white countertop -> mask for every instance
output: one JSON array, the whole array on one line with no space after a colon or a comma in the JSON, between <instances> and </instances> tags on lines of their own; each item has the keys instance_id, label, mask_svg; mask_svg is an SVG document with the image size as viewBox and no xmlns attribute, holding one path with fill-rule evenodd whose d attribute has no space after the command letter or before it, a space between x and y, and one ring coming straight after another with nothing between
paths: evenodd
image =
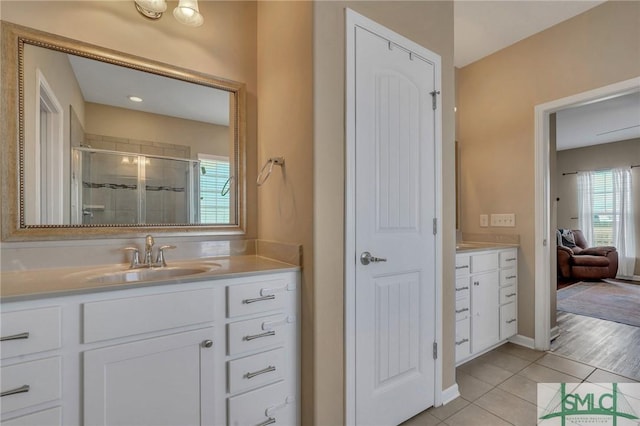
<instances>
[{"instance_id":1,"label":"white countertop","mask_svg":"<svg viewBox=\"0 0 640 426\"><path fill-rule=\"evenodd\" d=\"M178 266L195 262L215 264L216 269L209 271L186 276L160 279L152 281L146 281L107 283L91 283L86 280L87 276L114 271L121 271L126 269L128 265L117 264L94 267L77 268L55 268L32 270L4 272L0 273L0 301L7 302L57 296L117 290L141 287L204 281L254 275L262 273L276 272L299 271L301 267L255 255L232 256L204 258L186 262L171 262L169 266Z\"/></svg>"},{"instance_id":2,"label":"white countertop","mask_svg":"<svg viewBox=\"0 0 640 426\"><path fill-rule=\"evenodd\" d=\"M515 248L519 247L519 244L512 244L489 242L468 242L460 242L456 244L456 253L465 252L470 252L488 250L496 249Z\"/></svg>"}]
</instances>

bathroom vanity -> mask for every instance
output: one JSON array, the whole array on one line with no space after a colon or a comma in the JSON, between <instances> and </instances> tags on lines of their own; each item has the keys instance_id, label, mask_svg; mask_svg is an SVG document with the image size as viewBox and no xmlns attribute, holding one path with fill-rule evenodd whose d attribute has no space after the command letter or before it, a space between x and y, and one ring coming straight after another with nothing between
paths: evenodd
<instances>
[{"instance_id":1,"label":"bathroom vanity","mask_svg":"<svg viewBox=\"0 0 640 426\"><path fill-rule=\"evenodd\" d=\"M55 270L26 272L20 276L21 282L9 282L1 305L2 425L117 425L236 425L299 424L299 267L255 256L231 256L215 262L221 266L213 272L149 282L129 283L98 283L82 288L83 272L57 275Z\"/></svg>"},{"instance_id":2,"label":"bathroom vanity","mask_svg":"<svg viewBox=\"0 0 640 426\"><path fill-rule=\"evenodd\" d=\"M456 301L455 311L456 315L455 359L457 365L465 362L499 345L517 333L517 247L496 247L489 244L467 244L459 246L456 256L456 281L455 285Z\"/></svg>"}]
</instances>

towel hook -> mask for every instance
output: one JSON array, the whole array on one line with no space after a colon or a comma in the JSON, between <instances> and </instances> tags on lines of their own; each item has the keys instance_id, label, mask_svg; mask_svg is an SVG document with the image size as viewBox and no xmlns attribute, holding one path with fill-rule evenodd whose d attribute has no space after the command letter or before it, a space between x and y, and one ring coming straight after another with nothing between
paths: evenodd
<instances>
[{"instance_id":1,"label":"towel hook","mask_svg":"<svg viewBox=\"0 0 640 426\"><path fill-rule=\"evenodd\" d=\"M257 185L260 186L265 183L271 174L274 166L275 165L283 167L285 162L284 157L270 157L261 169L257 178ZM265 174L265 171L268 165L268 169Z\"/></svg>"}]
</instances>

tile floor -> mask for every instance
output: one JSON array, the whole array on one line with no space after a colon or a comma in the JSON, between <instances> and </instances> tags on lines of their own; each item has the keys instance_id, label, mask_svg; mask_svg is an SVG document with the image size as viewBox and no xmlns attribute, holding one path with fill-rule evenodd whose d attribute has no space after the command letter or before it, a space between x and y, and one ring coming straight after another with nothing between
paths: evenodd
<instances>
[{"instance_id":1,"label":"tile floor","mask_svg":"<svg viewBox=\"0 0 640 426\"><path fill-rule=\"evenodd\" d=\"M531 350L511 343L507 343L483 355L460 366L456 369L457 381L461 396L444 406L429 409L403 423L404 426L430 426L434 425L463 426L514 426L535 425L537 413L536 404L538 382L566 382L575 383L584 381L594 383L630 383L635 381L586 364L581 363L550 353Z\"/></svg>"}]
</instances>

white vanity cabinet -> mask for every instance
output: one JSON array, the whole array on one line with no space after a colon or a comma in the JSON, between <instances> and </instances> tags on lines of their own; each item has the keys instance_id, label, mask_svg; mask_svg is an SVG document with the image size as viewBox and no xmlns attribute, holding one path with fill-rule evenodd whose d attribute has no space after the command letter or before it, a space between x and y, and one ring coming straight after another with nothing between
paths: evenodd
<instances>
[{"instance_id":1,"label":"white vanity cabinet","mask_svg":"<svg viewBox=\"0 0 640 426\"><path fill-rule=\"evenodd\" d=\"M276 272L179 284L170 284L2 303L2 337L29 334L29 338L2 341L2 392L19 389L24 385L31 385L28 391L2 397L2 424L15 425L228 425L265 424L295 425L299 423L299 308L298 295L299 273L294 271Z\"/></svg>"},{"instance_id":2,"label":"white vanity cabinet","mask_svg":"<svg viewBox=\"0 0 640 426\"><path fill-rule=\"evenodd\" d=\"M456 336L455 340L456 354L456 363L461 363L483 353L517 333L517 249L510 248L457 253L456 258Z\"/></svg>"}]
</instances>

